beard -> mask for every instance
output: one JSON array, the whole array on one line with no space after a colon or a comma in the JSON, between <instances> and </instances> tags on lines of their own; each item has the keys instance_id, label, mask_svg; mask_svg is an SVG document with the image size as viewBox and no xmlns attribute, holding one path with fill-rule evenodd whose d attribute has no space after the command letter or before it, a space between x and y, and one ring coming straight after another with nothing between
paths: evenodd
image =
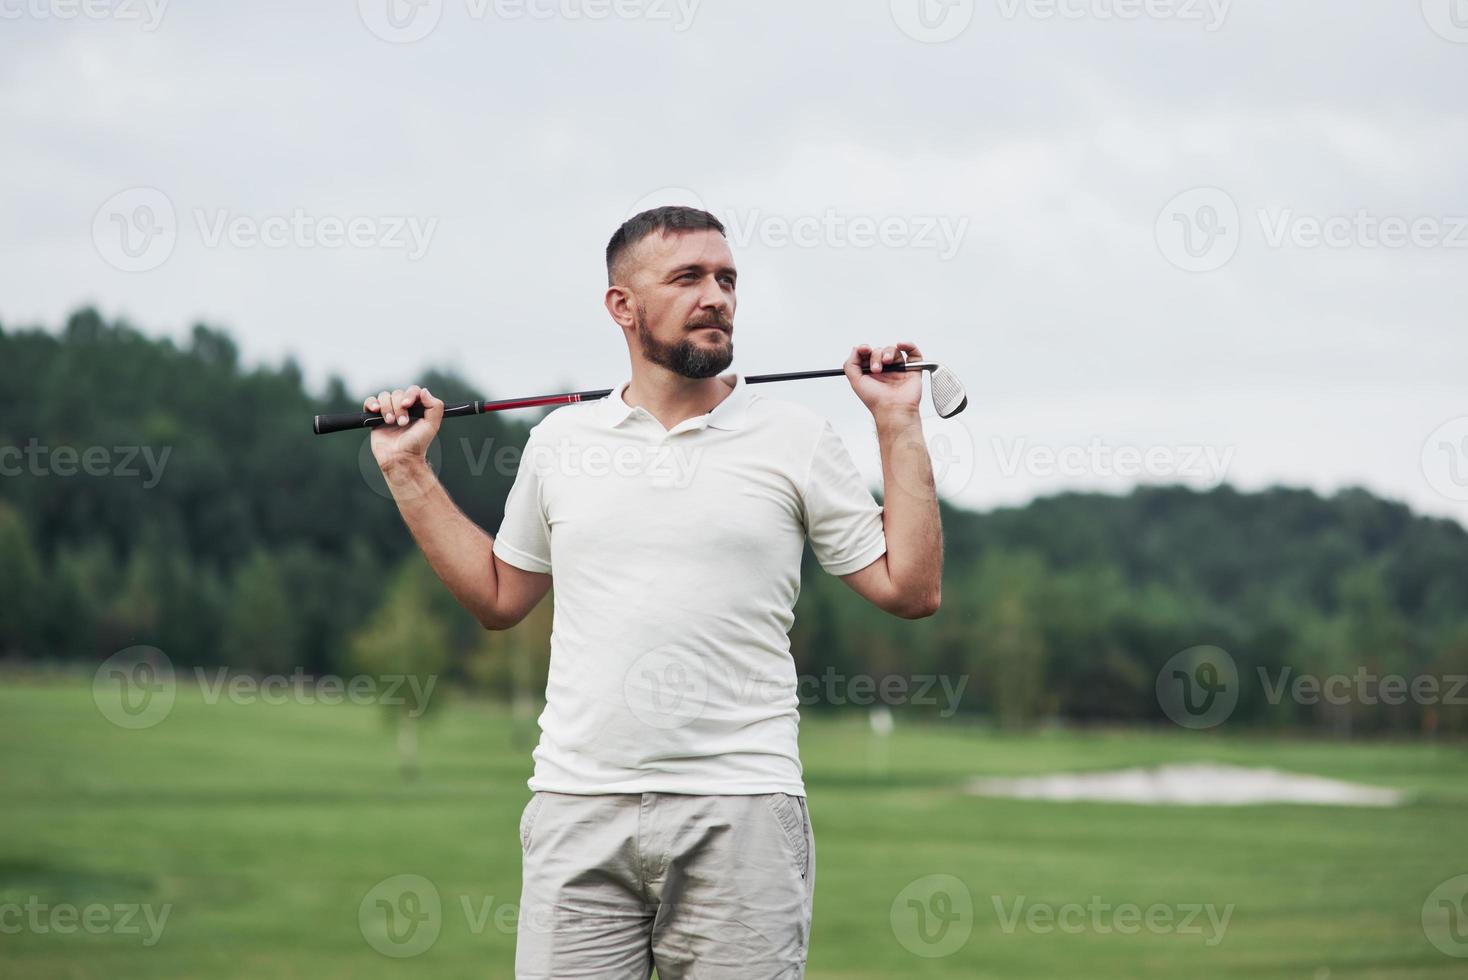
<instances>
[{"instance_id":1,"label":"beard","mask_svg":"<svg viewBox=\"0 0 1468 980\"><path fill-rule=\"evenodd\" d=\"M645 316L639 309L636 315L637 335L643 355L647 360L686 378L703 379L717 375L732 363L733 355L732 336L726 334L727 342L714 347L708 346L690 337L676 343L666 344L657 340L648 329ZM728 321L715 318L705 318L690 325L690 329L699 326L719 326L729 331L733 327Z\"/></svg>"}]
</instances>

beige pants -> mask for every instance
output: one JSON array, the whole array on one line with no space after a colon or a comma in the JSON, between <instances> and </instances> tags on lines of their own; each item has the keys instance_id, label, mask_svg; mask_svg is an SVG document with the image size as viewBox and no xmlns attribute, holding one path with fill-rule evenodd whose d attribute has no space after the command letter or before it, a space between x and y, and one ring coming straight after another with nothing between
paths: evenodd
<instances>
[{"instance_id":1,"label":"beige pants","mask_svg":"<svg viewBox=\"0 0 1468 980\"><path fill-rule=\"evenodd\" d=\"M536 792L522 814L523 879L516 956L517 980L647 980L655 965L659 980L784 980L803 977L812 911L815 860L813 836L804 798L785 794L697 796L659 793L587 795Z\"/></svg>"}]
</instances>

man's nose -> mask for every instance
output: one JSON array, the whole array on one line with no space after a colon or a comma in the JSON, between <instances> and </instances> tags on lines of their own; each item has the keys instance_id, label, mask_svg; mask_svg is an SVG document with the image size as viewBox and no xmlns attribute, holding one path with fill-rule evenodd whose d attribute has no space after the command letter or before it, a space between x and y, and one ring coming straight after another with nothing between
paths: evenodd
<instances>
[{"instance_id":1,"label":"man's nose","mask_svg":"<svg viewBox=\"0 0 1468 980\"><path fill-rule=\"evenodd\" d=\"M730 301L727 293L716 279L710 278L702 288L699 298L700 306L709 309L719 309L727 313L730 307Z\"/></svg>"}]
</instances>

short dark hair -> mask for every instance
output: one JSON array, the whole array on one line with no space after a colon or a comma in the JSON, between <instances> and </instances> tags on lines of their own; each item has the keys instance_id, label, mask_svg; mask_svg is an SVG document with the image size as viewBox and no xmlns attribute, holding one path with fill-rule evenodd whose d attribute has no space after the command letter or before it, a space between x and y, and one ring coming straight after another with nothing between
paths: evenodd
<instances>
[{"instance_id":1,"label":"short dark hair","mask_svg":"<svg viewBox=\"0 0 1468 980\"><path fill-rule=\"evenodd\" d=\"M724 225L713 214L700 209L683 206L665 206L644 211L625 221L613 235L606 248L606 261L609 286L615 284L615 267L633 246L654 232L658 233L705 230L714 230L722 235L726 234Z\"/></svg>"}]
</instances>

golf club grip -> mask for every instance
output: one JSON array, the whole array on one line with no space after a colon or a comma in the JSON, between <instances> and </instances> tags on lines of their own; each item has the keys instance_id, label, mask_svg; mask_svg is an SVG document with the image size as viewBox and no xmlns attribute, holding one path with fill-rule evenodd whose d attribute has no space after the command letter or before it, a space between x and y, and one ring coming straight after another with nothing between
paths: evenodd
<instances>
[{"instance_id":1,"label":"golf club grip","mask_svg":"<svg viewBox=\"0 0 1468 980\"><path fill-rule=\"evenodd\" d=\"M325 414L315 416L313 427L315 434L326 434L357 429L374 428L382 424L383 420L380 412L363 412ZM445 418L479 414L481 402L475 402L445 407ZM424 406L420 402L408 409L407 414L413 420L422 418L425 413Z\"/></svg>"}]
</instances>

